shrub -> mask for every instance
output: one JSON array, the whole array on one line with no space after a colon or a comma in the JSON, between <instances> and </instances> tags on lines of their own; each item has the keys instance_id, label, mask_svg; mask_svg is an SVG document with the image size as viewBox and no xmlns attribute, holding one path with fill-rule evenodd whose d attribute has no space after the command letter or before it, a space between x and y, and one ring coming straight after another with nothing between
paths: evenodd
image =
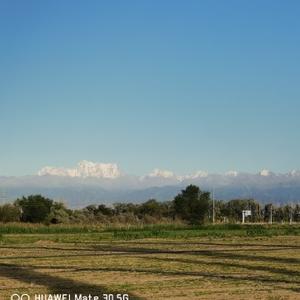
<instances>
[{"instance_id":1,"label":"shrub","mask_svg":"<svg viewBox=\"0 0 300 300\"><path fill-rule=\"evenodd\" d=\"M9 222L15 222L19 221L21 216L21 212L19 208L14 205L10 204L5 204L1 206L0 207L0 222L6 223Z\"/></svg>"}]
</instances>

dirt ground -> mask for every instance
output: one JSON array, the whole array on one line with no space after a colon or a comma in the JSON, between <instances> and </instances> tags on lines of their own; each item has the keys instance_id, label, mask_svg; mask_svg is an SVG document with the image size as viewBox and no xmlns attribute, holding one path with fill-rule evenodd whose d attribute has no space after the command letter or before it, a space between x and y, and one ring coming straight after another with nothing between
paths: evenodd
<instances>
[{"instance_id":1,"label":"dirt ground","mask_svg":"<svg viewBox=\"0 0 300 300\"><path fill-rule=\"evenodd\" d=\"M2 242L0 246L0 299L9 299L13 293L29 294L33 300L36 294L69 294L98 295L100 299L105 299L105 294L113 294L109 300L117 300L117 294L122 297L127 293L130 299L274 299L300 299L300 236L238 238L198 238L177 240L165 239L148 239L125 241L96 241L82 234L76 242L68 241L68 234L57 241L47 235L33 236L11 235L9 243Z\"/></svg>"}]
</instances>

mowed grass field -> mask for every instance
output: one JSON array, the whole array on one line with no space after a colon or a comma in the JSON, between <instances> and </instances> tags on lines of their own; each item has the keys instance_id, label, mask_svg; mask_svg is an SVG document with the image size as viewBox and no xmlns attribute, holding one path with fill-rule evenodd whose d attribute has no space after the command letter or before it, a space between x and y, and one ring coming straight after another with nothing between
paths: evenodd
<instances>
[{"instance_id":1,"label":"mowed grass field","mask_svg":"<svg viewBox=\"0 0 300 300\"><path fill-rule=\"evenodd\" d=\"M300 243L299 226L289 227L285 226L269 227L233 227L223 228L222 226L201 228L166 228L162 227L121 229L117 230L88 227L81 230L76 227L47 229L45 226L21 228L2 225L0 240L0 299L9 299L12 293L29 294L59 294L63 293L93 295L109 294L129 294L129 299L300 299Z\"/></svg>"}]
</instances>

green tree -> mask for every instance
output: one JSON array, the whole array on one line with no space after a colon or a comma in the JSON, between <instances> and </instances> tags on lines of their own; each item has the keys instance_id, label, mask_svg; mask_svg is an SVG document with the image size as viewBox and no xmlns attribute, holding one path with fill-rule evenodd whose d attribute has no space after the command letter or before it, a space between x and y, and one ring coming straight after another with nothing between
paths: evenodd
<instances>
[{"instance_id":1,"label":"green tree","mask_svg":"<svg viewBox=\"0 0 300 300\"><path fill-rule=\"evenodd\" d=\"M132 214L136 214L138 210L138 205L130 203L115 203L114 206L114 210L116 215L126 214L128 213Z\"/></svg>"},{"instance_id":2,"label":"green tree","mask_svg":"<svg viewBox=\"0 0 300 300\"><path fill-rule=\"evenodd\" d=\"M234 199L225 203L222 209L222 212L224 216L228 218L231 222L236 222L241 221L242 217L242 211L245 210L250 210L251 212L251 216L247 217L247 220L252 222L256 222L261 221L263 217L262 216L260 204L253 199Z\"/></svg>"},{"instance_id":3,"label":"green tree","mask_svg":"<svg viewBox=\"0 0 300 300\"><path fill-rule=\"evenodd\" d=\"M183 190L174 199L174 207L175 213L183 219L187 221L191 224L199 224L203 223L207 214L209 209L210 193L201 191L197 186L193 185L189 185Z\"/></svg>"},{"instance_id":4,"label":"green tree","mask_svg":"<svg viewBox=\"0 0 300 300\"><path fill-rule=\"evenodd\" d=\"M272 203L268 203L270 204L266 204L264 207L263 211L264 217L264 221L266 222L270 222L271 218L271 212L272 214L272 219L273 221L273 217L274 205L273 207Z\"/></svg>"},{"instance_id":5,"label":"green tree","mask_svg":"<svg viewBox=\"0 0 300 300\"><path fill-rule=\"evenodd\" d=\"M99 204L101 205L98 205L96 212L96 215L102 214L103 215L109 216L113 216L114 212L114 210L113 209L108 207L103 204Z\"/></svg>"},{"instance_id":6,"label":"green tree","mask_svg":"<svg viewBox=\"0 0 300 300\"><path fill-rule=\"evenodd\" d=\"M146 202L140 205L139 211L141 215L148 215L156 217L161 217L162 213L162 207L160 203L154 199L151 199Z\"/></svg>"},{"instance_id":7,"label":"green tree","mask_svg":"<svg viewBox=\"0 0 300 300\"><path fill-rule=\"evenodd\" d=\"M293 221L296 222L300 222L300 205L298 204L296 204L295 208L293 210Z\"/></svg>"},{"instance_id":8,"label":"green tree","mask_svg":"<svg viewBox=\"0 0 300 300\"><path fill-rule=\"evenodd\" d=\"M51 208L53 205L53 200L51 200L40 195L30 195L32 196L25 197L16 200L15 205L21 208L22 215L21 217L22 221L27 222L35 223L39 223L47 221L48 215L50 214Z\"/></svg>"}]
</instances>

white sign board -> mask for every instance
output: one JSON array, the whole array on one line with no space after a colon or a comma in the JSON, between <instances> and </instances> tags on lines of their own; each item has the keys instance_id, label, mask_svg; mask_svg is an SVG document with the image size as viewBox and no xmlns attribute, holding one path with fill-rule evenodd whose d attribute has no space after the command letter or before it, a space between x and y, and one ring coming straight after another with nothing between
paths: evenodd
<instances>
[{"instance_id":1,"label":"white sign board","mask_svg":"<svg viewBox=\"0 0 300 300\"><path fill-rule=\"evenodd\" d=\"M245 217L250 216L251 216L251 210L243 210L242 213L242 221L243 225L245 221Z\"/></svg>"},{"instance_id":2,"label":"white sign board","mask_svg":"<svg viewBox=\"0 0 300 300\"><path fill-rule=\"evenodd\" d=\"M251 216L251 210L244 210L243 212L245 216Z\"/></svg>"}]
</instances>

